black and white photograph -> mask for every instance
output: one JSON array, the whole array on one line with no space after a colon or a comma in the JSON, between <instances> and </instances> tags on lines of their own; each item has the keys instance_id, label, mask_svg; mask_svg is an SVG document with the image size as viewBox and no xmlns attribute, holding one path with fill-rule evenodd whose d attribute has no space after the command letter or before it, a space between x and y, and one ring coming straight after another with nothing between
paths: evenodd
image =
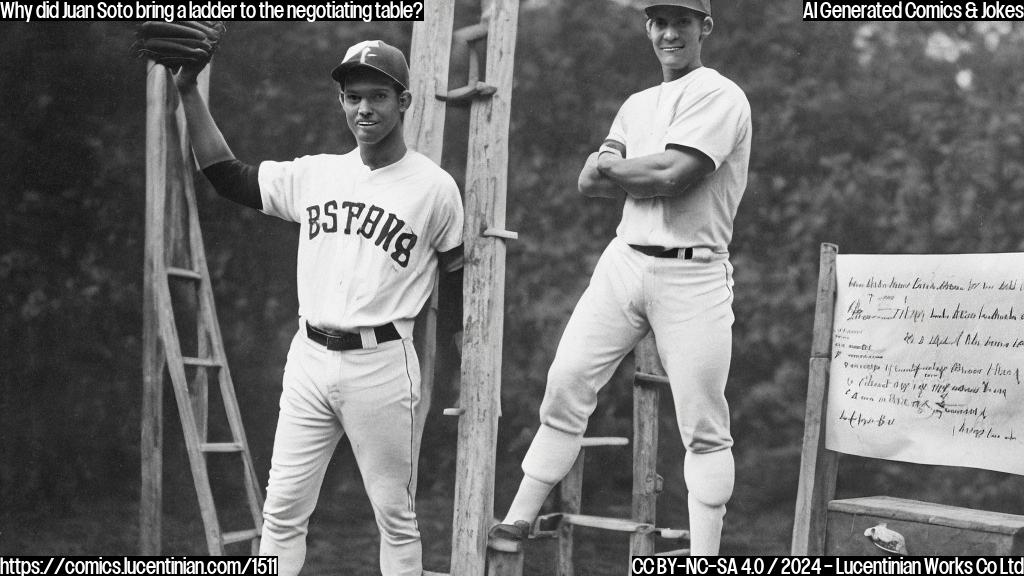
<instances>
[{"instance_id":1,"label":"black and white photograph","mask_svg":"<svg viewBox=\"0 0 1024 576\"><path fill-rule=\"evenodd\" d=\"M370 576L605 576L627 574L1024 574L1024 46L1024 5L1013 1L623 0L336 0L312 3L119 1L96 3L0 1L0 472L0 574L209 573Z\"/></svg>"}]
</instances>

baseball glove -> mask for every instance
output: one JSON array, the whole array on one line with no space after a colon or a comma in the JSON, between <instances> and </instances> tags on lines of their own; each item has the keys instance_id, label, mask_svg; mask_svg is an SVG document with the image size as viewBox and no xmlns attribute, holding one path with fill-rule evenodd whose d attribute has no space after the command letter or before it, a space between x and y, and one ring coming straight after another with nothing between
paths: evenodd
<instances>
[{"instance_id":1,"label":"baseball glove","mask_svg":"<svg viewBox=\"0 0 1024 576\"><path fill-rule=\"evenodd\" d=\"M136 31L136 40L132 48L138 58L148 58L175 71L182 66L186 66L200 69L210 61L226 29L222 21L184 21L168 22L159 20L143 22Z\"/></svg>"}]
</instances>

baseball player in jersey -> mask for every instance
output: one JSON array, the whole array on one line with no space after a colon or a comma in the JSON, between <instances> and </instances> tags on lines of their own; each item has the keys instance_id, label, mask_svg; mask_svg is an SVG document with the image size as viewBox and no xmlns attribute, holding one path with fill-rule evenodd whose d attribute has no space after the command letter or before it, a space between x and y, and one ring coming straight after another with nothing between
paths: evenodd
<instances>
[{"instance_id":1,"label":"baseball player in jersey","mask_svg":"<svg viewBox=\"0 0 1024 576\"><path fill-rule=\"evenodd\" d=\"M423 425L414 418L419 397L419 368L411 337L414 319L429 296L439 267L451 273L461 268L463 208L455 180L430 160L405 146L402 118L410 103L408 66L400 50L379 41L367 41L352 47L331 74L338 83L341 106L359 147L344 155L326 154L249 166L235 159L196 89L194 70L185 69L175 77L185 108L197 161L220 194L267 214L300 224L297 273L300 325L288 353L265 507L260 555L278 555L280 575L297 575L305 561L307 522L314 508L328 462L341 436L348 436L375 514L381 539L380 568L384 576L422 576L421 547L414 504L418 449L414 444L415 431Z\"/></svg>"},{"instance_id":2,"label":"baseball player in jersey","mask_svg":"<svg viewBox=\"0 0 1024 576\"><path fill-rule=\"evenodd\" d=\"M701 65L701 47L713 28L710 0L647 0L645 9L647 34L663 70L663 83L628 97L615 118L605 144L587 159L579 178L579 190L588 197L625 198L622 218L565 330L552 365L540 413L541 425L522 464L524 478L504 522L491 530L491 539L518 539L524 536L552 487L564 477L577 456L589 416L595 408L597 395L623 358L652 329L671 385L679 429L686 449L684 473L688 491L692 555L717 555L725 507L733 490L734 470L728 408L724 393L731 358L732 270L727 254L736 210L746 185L751 132L749 103L741 89L717 72Z\"/></svg>"}]
</instances>

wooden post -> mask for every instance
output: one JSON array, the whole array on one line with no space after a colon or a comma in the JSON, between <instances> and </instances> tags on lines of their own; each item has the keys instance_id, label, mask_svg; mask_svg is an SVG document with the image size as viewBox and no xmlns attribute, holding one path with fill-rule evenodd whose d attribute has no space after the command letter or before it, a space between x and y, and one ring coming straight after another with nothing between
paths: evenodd
<instances>
[{"instance_id":1,"label":"wooden post","mask_svg":"<svg viewBox=\"0 0 1024 576\"><path fill-rule=\"evenodd\" d=\"M466 186L464 347L460 399L460 407L466 411L460 418L453 526L451 573L468 576L483 574L486 560L486 535L493 518L494 475L498 417L500 412L500 386L504 307L505 239L483 234L488 230L503 230L505 226L509 129L515 45L519 0L485 0L484 14L488 15L488 34L486 82L498 90L489 98L475 101L471 107L467 160Z\"/></svg>"},{"instance_id":2,"label":"wooden post","mask_svg":"<svg viewBox=\"0 0 1024 576\"><path fill-rule=\"evenodd\" d=\"M491 549L486 574L489 576L521 576L523 572L524 560L524 555L522 550L515 552L502 552ZM458 573L453 571L453 575Z\"/></svg>"},{"instance_id":3,"label":"wooden post","mask_svg":"<svg viewBox=\"0 0 1024 576\"><path fill-rule=\"evenodd\" d=\"M581 510L583 476L586 450L582 449L569 472L562 480L559 487L559 510L565 514L578 514ZM558 534L558 553L556 557L556 576L575 576L573 555L574 551L573 537L574 527L571 522L562 522L559 527Z\"/></svg>"},{"instance_id":4,"label":"wooden post","mask_svg":"<svg viewBox=\"0 0 1024 576\"><path fill-rule=\"evenodd\" d=\"M634 400L633 489L632 518L637 522L655 525L657 497L661 489L657 468L657 455L659 436L658 424L659 420L660 384L644 380L639 374L634 381ZM636 369L638 373L666 377L666 373L658 356L654 335L650 332L636 348ZM655 548L655 535L651 532L635 532L630 536L630 556L653 555Z\"/></svg>"},{"instance_id":5,"label":"wooden post","mask_svg":"<svg viewBox=\"0 0 1024 576\"><path fill-rule=\"evenodd\" d=\"M437 163L441 163L446 112L446 103L435 96L447 92L450 54L453 33L454 9L454 0L433 0L425 5L424 21L414 23L410 53L410 89L412 100L404 127L406 141L409 146Z\"/></svg>"},{"instance_id":6,"label":"wooden post","mask_svg":"<svg viewBox=\"0 0 1024 576\"><path fill-rule=\"evenodd\" d=\"M143 329L143 379L141 437L140 547L140 555L159 555L161 550L162 458L163 423L162 419L164 355L160 343L154 293L155 273L155 258L164 258L161 250L163 230L153 226L156 211L163 209L162 199L166 184L167 141L166 134L167 95L168 83L163 67L157 67L150 62L147 73L146 160L146 214L144 272Z\"/></svg>"},{"instance_id":7,"label":"wooden post","mask_svg":"<svg viewBox=\"0 0 1024 576\"><path fill-rule=\"evenodd\" d=\"M168 118L169 125L165 133L168 141L167 187L165 191L165 242L163 248L165 266L194 270L199 267L193 255L202 252L202 243L197 215L193 213L195 206L195 170L185 114L173 82L168 81L168 109L173 111L173 117ZM169 286L177 318L193 322L196 341L186 348L180 341L179 346L197 357L208 358L210 345L207 335L209 328L204 321L201 285L191 282L174 283ZM206 368L196 367L189 389L199 440L204 443L208 437L209 419L209 376ZM198 85L203 97L207 98L209 67L200 74ZM163 283L167 279L157 279Z\"/></svg>"},{"instance_id":8,"label":"wooden post","mask_svg":"<svg viewBox=\"0 0 1024 576\"><path fill-rule=\"evenodd\" d=\"M810 363L805 425L792 546L792 555L822 555L824 551L827 509L827 504L834 497L838 464L838 453L825 449L825 416L827 409L828 383L836 290L836 259L838 247L832 244L821 244L819 275Z\"/></svg>"},{"instance_id":9,"label":"wooden post","mask_svg":"<svg viewBox=\"0 0 1024 576\"><path fill-rule=\"evenodd\" d=\"M446 106L436 95L447 91L447 87L454 16L454 0L436 0L425 4L424 21L414 23L410 53L410 89L412 101L404 126L404 134L408 146L441 165ZM415 415L417 426L414 431L415 453L420 449L425 421L431 405L435 377L437 338L436 334L438 298L436 282L431 296L417 319L415 341L420 362L421 380L421 398ZM418 478L414 478L413 493Z\"/></svg>"}]
</instances>

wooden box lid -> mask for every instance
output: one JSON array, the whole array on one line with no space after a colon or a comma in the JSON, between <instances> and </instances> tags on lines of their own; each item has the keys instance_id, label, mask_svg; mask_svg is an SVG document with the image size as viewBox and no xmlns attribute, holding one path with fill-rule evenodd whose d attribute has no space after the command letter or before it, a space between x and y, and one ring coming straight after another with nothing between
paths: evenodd
<instances>
[{"instance_id":1,"label":"wooden box lid","mask_svg":"<svg viewBox=\"0 0 1024 576\"><path fill-rule=\"evenodd\" d=\"M885 496L875 496L831 501L828 505L829 513L838 512L859 515L868 515L884 519L888 519L1004 534L1016 534L1024 531L1024 516L997 512L986 511Z\"/></svg>"}]
</instances>

